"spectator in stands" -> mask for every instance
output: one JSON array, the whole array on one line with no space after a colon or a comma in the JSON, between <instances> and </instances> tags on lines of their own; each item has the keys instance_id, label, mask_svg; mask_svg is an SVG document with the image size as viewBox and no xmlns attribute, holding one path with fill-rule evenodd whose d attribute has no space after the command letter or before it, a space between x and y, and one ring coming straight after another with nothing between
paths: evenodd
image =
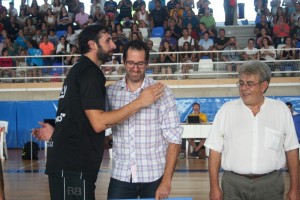
<instances>
[{"instance_id":1,"label":"spectator in stands","mask_svg":"<svg viewBox=\"0 0 300 200\"><path fill-rule=\"evenodd\" d=\"M101 12L100 8L101 6L100 1L98 0L92 0L91 3L92 3L90 7L90 15L94 16L97 8L98 9L99 9L100 14Z\"/></svg>"},{"instance_id":2,"label":"spectator in stands","mask_svg":"<svg viewBox=\"0 0 300 200\"><path fill-rule=\"evenodd\" d=\"M194 0L183 0L182 3L183 8L189 7L190 9L194 9L195 7L195 5Z\"/></svg>"},{"instance_id":3,"label":"spectator in stands","mask_svg":"<svg viewBox=\"0 0 300 200\"><path fill-rule=\"evenodd\" d=\"M214 18L212 14L209 10L206 10L204 15L201 17L200 22L204 23L207 29L215 29L215 27L216 23Z\"/></svg>"},{"instance_id":4,"label":"spectator in stands","mask_svg":"<svg viewBox=\"0 0 300 200\"><path fill-rule=\"evenodd\" d=\"M15 56L19 54L19 47L13 40L11 36L7 36L4 40L4 44L3 47L8 49L8 55L11 56Z\"/></svg>"},{"instance_id":5,"label":"spectator in stands","mask_svg":"<svg viewBox=\"0 0 300 200\"><path fill-rule=\"evenodd\" d=\"M15 42L18 46L22 48L27 49L27 44L26 44L28 39L30 38L26 36L25 36L23 31L24 30L20 29L18 35L18 36L15 41Z\"/></svg>"},{"instance_id":6,"label":"spectator in stands","mask_svg":"<svg viewBox=\"0 0 300 200\"><path fill-rule=\"evenodd\" d=\"M253 46L255 46L255 42L253 38L249 38L248 40L247 47L244 48L245 53L244 51L242 54L243 60L247 61L248 60L258 60L258 49Z\"/></svg>"},{"instance_id":7,"label":"spectator in stands","mask_svg":"<svg viewBox=\"0 0 300 200\"><path fill-rule=\"evenodd\" d=\"M25 77L25 73L26 75L26 77L32 77L32 71L24 68L25 67L29 66L28 65L26 62L26 57L23 57L24 56L28 56L27 51L24 49L20 49L19 54L17 55L22 56L22 57L19 57L15 59L16 67L16 77ZM16 79L15 82L25 82L25 80L20 79Z\"/></svg>"},{"instance_id":8,"label":"spectator in stands","mask_svg":"<svg viewBox=\"0 0 300 200\"><path fill-rule=\"evenodd\" d=\"M280 51L280 60L295 60L296 56L296 53L295 48L292 43L292 38L289 36L285 38L285 43L284 41L285 46L282 47ZM295 62L291 62L285 61L287 62L280 62L280 70L283 71L294 71L297 64ZM282 76L286 76L289 74L283 73ZM292 73L291 76L294 76L294 73Z\"/></svg>"},{"instance_id":9,"label":"spectator in stands","mask_svg":"<svg viewBox=\"0 0 300 200\"><path fill-rule=\"evenodd\" d=\"M221 29L223 28L219 29L219 36L215 41L215 45L214 43L215 50L220 51L225 49L230 43L230 38L225 36L225 29ZM220 58L220 54L221 55L219 51L217 58Z\"/></svg>"},{"instance_id":10,"label":"spectator in stands","mask_svg":"<svg viewBox=\"0 0 300 200\"><path fill-rule=\"evenodd\" d=\"M148 3L148 11L150 12L155 9L155 6L156 0L150 0Z\"/></svg>"},{"instance_id":11,"label":"spectator in stands","mask_svg":"<svg viewBox=\"0 0 300 200\"><path fill-rule=\"evenodd\" d=\"M271 24L272 23L267 21L267 17L265 14L261 14L263 15L260 15L260 22L256 24L254 32L255 33L257 38L261 37L260 32L262 28L265 28L266 32L267 35L272 36L272 33L273 29Z\"/></svg>"},{"instance_id":12,"label":"spectator in stands","mask_svg":"<svg viewBox=\"0 0 300 200\"><path fill-rule=\"evenodd\" d=\"M104 7L105 14L109 15L109 17L110 17L112 21L114 21L116 13L117 13L117 9L118 5L114 0L109 0L105 2Z\"/></svg>"},{"instance_id":13,"label":"spectator in stands","mask_svg":"<svg viewBox=\"0 0 300 200\"><path fill-rule=\"evenodd\" d=\"M193 108L193 113L188 116L199 116L199 120L200 124L208 124L208 122L207 117L205 113L200 112L200 104L195 102L192 106ZM198 157L200 153L200 149L204 146L205 140L206 142L205 138L201 138L199 143L198 146L195 142L195 139L188 139L189 144L192 146L193 150L193 152L189 155L193 157Z\"/></svg>"},{"instance_id":14,"label":"spectator in stands","mask_svg":"<svg viewBox=\"0 0 300 200\"><path fill-rule=\"evenodd\" d=\"M223 0L224 3L223 4L225 16L225 20L224 25L226 26L230 26L234 24L234 13L235 5L232 5L230 4L231 0Z\"/></svg>"},{"instance_id":15,"label":"spectator in stands","mask_svg":"<svg viewBox=\"0 0 300 200\"><path fill-rule=\"evenodd\" d=\"M9 55L8 54L9 52L7 48L3 48L1 52L0 65L0 77L15 77L16 75L14 68L13 70L12 68L14 65L12 58L8 58Z\"/></svg>"},{"instance_id":16,"label":"spectator in stands","mask_svg":"<svg viewBox=\"0 0 300 200\"><path fill-rule=\"evenodd\" d=\"M56 17L52 11L52 10L50 7L47 11L47 13L45 15L44 20L47 26L48 30L50 29L54 29L56 26Z\"/></svg>"},{"instance_id":17,"label":"spectator in stands","mask_svg":"<svg viewBox=\"0 0 300 200\"><path fill-rule=\"evenodd\" d=\"M12 16L9 17L10 21L10 25L11 29L10 34L13 38L16 38L19 30L20 30L20 26L19 25L16 21L16 17Z\"/></svg>"},{"instance_id":18,"label":"spectator in stands","mask_svg":"<svg viewBox=\"0 0 300 200\"><path fill-rule=\"evenodd\" d=\"M292 31L292 34L293 38L297 39L298 43L300 40L300 16L297 20L297 22ZM300 7L300 4L299 5Z\"/></svg>"},{"instance_id":19,"label":"spectator in stands","mask_svg":"<svg viewBox=\"0 0 300 200\"><path fill-rule=\"evenodd\" d=\"M41 25L44 20L44 18L38 11L35 7L33 7L29 10L31 10L31 14L29 18L32 20L32 25L34 25L36 27L41 26Z\"/></svg>"},{"instance_id":20,"label":"spectator in stands","mask_svg":"<svg viewBox=\"0 0 300 200\"><path fill-rule=\"evenodd\" d=\"M208 0L204 0L202 6L203 6L199 11L198 15L201 19L206 13L211 13L209 14L213 15L213 9L209 7L210 1Z\"/></svg>"},{"instance_id":21,"label":"spectator in stands","mask_svg":"<svg viewBox=\"0 0 300 200\"><path fill-rule=\"evenodd\" d=\"M142 39L137 32L131 32L130 34L129 41L136 40L142 40Z\"/></svg>"},{"instance_id":22,"label":"spectator in stands","mask_svg":"<svg viewBox=\"0 0 300 200\"><path fill-rule=\"evenodd\" d=\"M39 11L42 16L45 16L47 13L49 8L52 12L52 5L48 3L48 0L44 0L44 4L40 6Z\"/></svg>"},{"instance_id":23,"label":"spectator in stands","mask_svg":"<svg viewBox=\"0 0 300 200\"><path fill-rule=\"evenodd\" d=\"M199 37L197 32L196 29L194 29L191 23L188 23L186 29L187 27L188 33L188 35L192 37L194 41L194 47L197 51L198 49L198 47Z\"/></svg>"},{"instance_id":24,"label":"spectator in stands","mask_svg":"<svg viewBox=\"0 0 300 200\"><path fill-rule=\"evenodd\" d=\"M10 18L12 16L16 18L18 16L18 12L16 8L14 8L14 2L9 2L8 16L9 14Z\"/></svg>"},{"instance_id":25,"label":"spectator in stands","mask_svg":"<svg viewBox=\"0 0 300 200\"><path fill-rule=\"evenodd\" d=\"M297 2L293 5L295 6L295 10L289 15L290 17L290 24L292 29L296 26L298 25L298 18L300 18L300 2Z\"/></svg>"},{"instance_id":26,"label":"spectator in stands","mask_svg":"<svg viewBox=\"0 0 300 200\"><path fill-rule=\"evenodd\" d=\"M162 48L161 52L163 52L165 53L160 55L160 59L161 63L175 63L176 61L176 54L172 48L171 47L170 43L167 41L165 41ZM161 73L164 74L173 74L176 70L177 66L175 65L169 64L171 65L162 65L161 68ZM167 79L169 79L169 77L167 76L164 77Z\"/></svg>"},{"instance_id":27,"label":"spectator in stands","mask_svg":"<svg viewBox=\"0 0 300 200\"><path fill-rule=\"evenodd\" d=\"M70 15L71 15L73 20L71 21L73 21L76 15L76 14L80 13L80 10L83 6L84 8L84 3L83 3L78 0L73 0L73 2L70 2L68 5L68 11Z\"/></svg>"},{"instance_id":28,"label":"spectator in stands","mask_svg":"<svg viewBox=\"0 0 300 200\"><path fill-rule=\"evenodd\" d=\"M165 32L164 38L161 40L159 50L161 51L163 47L164 42L167 41L168 41L171 46L171 48L175 51L177 51L177 41L176 39L172 37L171 32L168 28Z\"/></svg>"},{"instance_id":29,"label":"spectator in stands","mask_svg":"<svg viewBox=\"0 0 300 200\"><path fill-rule=\"evenodd\" d=\"M274 47L271 42L268 38L269 37L264 37L262 40L263 47L261 48L259 54L261 55L259 56L260 60L270 61L269 62L269 64L272 71L276 71L275 70L274 62L276 58L276 52Z\"/></svg>"},{"instance_id":30,"label":"spectator in stands","mask_svg":"<svg viewBox=\"0 0 300 200\"><path fill-rule=\"evenodd\" d=\"M193 64L190 64L196 61L196 57L194 53L191 53L195 50L193 48L192 50L190 43L188 42L184 42L182 50L182 53L178 56L180 56L180 62L182 63L181 68L183 74L187 74L188 74L190 69L193 69ZM188 77L189 76L185 75L183 77L183 79L188 79Z\"/></svg>"},{"instance_id":31,"label":"spectator in stands","mask_svg":"<svg viewBox=\"0 0 300 200\"><path fill-rule=\"evenodd\" d=\"M49 35L44 35L43 34L42 41L39 45L39 47L42 51L42 55L44 56L43 58L45 67L46 66L52 66L53 60L53 58L52 57L48 57L55 54L55 48L54 44L49 41L48 36ZM48 73L49 73L51 69L46 70L47 72Z\"/></svg>"},{"instance_id":32,"label":"spectator in stands","mask_svg":"<svg viewBox=\"0 0 300 200\"><path fill-rule=\"evenodd\" d=\"M212 52L214 44L212 39L209 38L209 34L210 33L206 32L205 31L204 36L202 39L201 38L198 44L200 53L199 58L202 59L213 59L213 56ZM209 52L200 52L202 51L211 51Z\"/></svg>"},{"instance_id":33,"label":"spectator in stands","mask_svg":"<svg viewBox=\"0 0 300 200\"><path fill-rule=\"evenodd\" d=\"M141 5L140 10L135 12L135 19L136 23L138 23L140 28L147 28L149 25L149 14L147 10L145 9L145 5ZM142 2L144 2L143 0Z\"/></svg>"},{"instance_id":34,"label":"spectator in stands","mask_svg":"<svg viewBox=\"0 0 300 200\"><path fill-rule=\"evenodd\" d=\"M183 28L182 31L183 36L180 38L179 37L178 44L178 48L180 52L182 49L183 43L185 42L189 42L191 44L191 48L194 48L194 40L190 35L189 37L187 28Z\"/></svg>"},{"instance_id":35,"label":"spectator in stands","mask_svg":"<svg viewBox=\"0 0 300 200\"><path fill-rule=\"evenodd\" d=\"M267 30L265 28L261 28L260 36L261 35L257 40L256 42L258 47L258 48L262 48L263 47L262 40L265 36L266 37L272 42L272 39L270 35L267 35Z\"/></svg>"},{"instance_id":36,"label":"spectator in stands","mask_svg":"<svg viewBox=\"0 0 300 200\"><path fill-rule=\"evenodd\" d=\"M114 30L111 35L112 35L112 40L116 46L116 47L113 51L113 53L123 53L124 48L124 44L121 39L118 38L118 35L116 31ZM121 57L122 56L118 55L116 56L115 57L115 58L118 62L119 63L123 62L122 61Z\"/></svg>"},{"instance_id":37,"label":"spectator in stands","mask_svg":"<svg viewBox=\"0 0 300 200\"><path fill-rule=\"evenodd\" d=\"M280 15L278 19L278 21L276 25L275 25L273 29L274 43L276 49L279 44L283 44L284 40L285 37L290 36L290 27L284 20L284 19L283 15Z\"/></svg>"},{"instance_id":38,"label":"spectator in stands","mask_svg":"<svg viewBox=\"0 0 300 200\"><path fill-rule=\"evenodd\" d=\"M200 8L201 10L204 6L204 0L199 0L196 2L196 6L198 10L198 15L200 12ZM200 16L199 15L199 17L200 17Z\"/></svg>"},{"instance_id":39,"label":"spectator in stands","mask_svg":"<svg viewBox=\"0 0 300 200\"><path fill-rule=\"evenodd\" d=\"M75 15L75 22L77 27L79 27L79 29L83 29L84 28L84 24L88 23L89 14L88 16L88 14L84 12L84 7L80 7L80 12Z\"/></svg>"},{"instance_id":40,"label":"spectator in stands","mask_svg":"<svg viewBox=\"0 0 300 200\"><path fill-rule=\"evenodd\" d=\"M177 40L181 37L181 33L182 31L181 27L177 24L174 18L170 18L169 23L169 25L167 29L171 31L171 36L175 38Z\"/></svg>"},{"instance_id":41,"label":"spectator in stands","mask_svg":"<svg viewBox=\"0 0 300 200\"><path fill-rule=\"evenodd\" d=\"M61 9L63 5L61 4L61 0L53 0L52 9L55 16L56 16L57 18L60 13Z\"/></svg>"},{"instance_id":42,"label":"spectator in stands","mask_svg":"<svg viewBox=\"0 0 300 200\"><path fill-rule=\"evenodd\" d=\"M25 26L26 18L27 20L28 16L26 16L25 9L21 9L20 12L19 16L17 17L17 21L21 29L22 27L22 30Z\"/></svg>"},{"instance_id":43,"label":"spectator in stands","mask_svg":"<svg viewBox=\"0 0 300 200\"><path fill-rule=\"evenodd\" d=\"M144 6L145 9L146 5L146 4L144 0L135 0L133 3L133 9L135 12L140 11L142 6Z\"/></svg>"},{"instance_id":44,"label":"spectator in stands","mask_svg":"<svg viewBox=\"0 0 300 200\"><path fill-rule=\"evenodd\" d=\"M93 21L97 24L99 25L102 24L104 17L104 15L101 11L100 7L98 6L96 6L94 13L92 16L93 16Z\"/></svg>"},{"instance_id":45,"label":"spectator in stands","mask_svg":"<svg viewBox=\"0 0 300 200\"><path fill-rule=\"evenodd\" d=\"M292 115L295 115L300 114L295 111L291 102L286 102L287 107L288 107L291 112Z\"/></svg>"},{"instance_id":46,"label":"spectator in stands","mask_svg":"<svg viewBox=\"0 0 300 200\"><path fill-rule=\"evenodd\" d=\"M119 40L121 40L125 45L128 41L128 39L123 31L123 27L122 24L118 23L115 25L115 29Z\"/></svg>"},{"instance_id":47,"label":"spectator in stands","mask_svg":"<svg viewBox=\"0 0 300 200\"><path fill-rule=\"evenodd\" d=\"M22 9L23 11L24 9L25 15L26 16L28 16L30 14L29 10L29 6L25 3L27 3L27 0L21 0L20 9L20 13Z\"/></svg>"},{"instance_id":48,"label":"spectator in stands","mask_svg":"<svg viewBox=\"0 0 300 200\"><path fill-rule=\"evenodd\" d=\"M179 9L173 9L170 14L170 17L174 19L176 23L179 27L182 27L182 16L181 18L182 14L180 16L179 14L180 11L182 11L182 8L181 10Z\"/></svg>"},{"instance_id":49,"label":"spectator in stands","mask_svg":"<svg viewBox=\"0 0 300 200\"><path fill-rule=\"evenodd\" d=\"M42 22L41 27L41 31L42 35L48 35L48 33L49 31L47 26L45 22Z\"/></svg>"},{"instance_id":50,"label":"spectator in stands","mask_svg":"<svg viewBox=\"0 0 300 200\"><path fill-rule=\"evenodd\" d=\"M72 46L74 45L77 46L78 40L78 36L75 32L72 25L69 25L67 29L67 31L65 35L65 37L68 43Z\"/></svg>"},{"instance_id":51,"label":"spectator in stands","mask_svg":"<svg viewBox=\"0 0 300 200\"><path fill-rule=\"evenodd\" d=\"M111 19L110 15L106 14L105 13L104 19L102 23L103 26L107 27L108 31L110 32L115 29L115 24L113 20Z\"/></svg>"},{"instance_id":52,"label":"spectator in stands","mask_svg":"<svg viewBox=\"0 0 300 200\"><path fill-rule=\"evenodd\" d=\"M40 6L38 4L37 0L32 0L32 2L29 10L30 12L31 15L33 12L39 12L39 8Z\"/></svg>"},{"instance_id":53,"label":"spectator in stands","mask_svg":"<svg viewBox=\"0 0 300 200\"><path fill-rule=\"evenodd\" d=\"M57 30L67 30L67 27L70 25L72 25L72 19L71 15L67 12L67 10L65 6L62 6L60 12L60 13L57 19Z\"/></svg>"},{"instance_id":54,"label":"spectator in stands","mask_svg":"<svg viewBox=\"0 0 300 200\"><path fill-rule=\"evenodd\" d=\"M48 38L51 43L56 47L59 41L59 40L56 34L55 33L54 29L50 29L49 32Z\"/></svg>"},{"instance_id":55,"label":"spectator in stands","mask_svg":"<svg viewBox=\"0 0 300 200\"><path fill-rule=\"evenodd\" d=\"M169 0L167 3L167 8L170 15L171 13L170 14L171 10L176 8L177 1L173 0ZM170 17L172 17L171 14Z\"/></svg>"},{"instance_id":56,"label":"spectator in stands","mask_svg":"<svg viewBox=\"0 0 300 200\"><path fill-rule=\"evenodd\" d=\"M42 35L41 30L42 29L38 28L35 30L35 33L32 37L33 41L34 39L39 45L42 40L43 33Z\"/></svg>"},{"instance_id":57,"label":"spectator in stands","mask_svg":"<svg viewBox=\"0 0 300 200\"><path fill-rule=\"evenodd\" d=\"M113 56L113 52L109 52L109 54L106 59L104 63L103 64L102 66L101 64L101 69L104 75L111 75L113 71L114 72L117 72L119 67L120 66L116 66L120 64L117 60L115 56Z\"/></svg>"},{"instance_id":58,"label":"spectator in stands","mask_svg":"<svg viewBox=\"0 0 300 200\"><path fill-rule=\"evenodd\" d=\"M153 27L164 27L165 29L167 28L168 14L166 10L167 9L162 8L161 3L159 0L156 0L155 3L155 10L154 8L151 12L150 10L150 16L149 14L150 19L151 29L153 29Z\"/></svg>"},{"instance_id":59,"label":"spectator in stands","mask_svg":"<svg viewBox=\"0 0 300 200\"><path fill-rule=\"evenodd\" d=\"M44 66L44 62L42 56L43 52L42 54L42 49L39 48L39 46L36 41L32 40L28 40L27 42L28 48L28 55L31 56L33 56L27 59L28 65L34 67L32 71L33 78L34 77L42 77L42 73L43 69L38 67ZM38 82L41 80L39 79L34 79L34 82ZM35 57L37 56L41 56L41 57Z\"/></svg>"},{"instance_id":60,"label":"spectator in stands","mask_svg":"<svg viewBox=\"0 0 300 200\"><path fill-rule=\"evenodd\" d=\"M24 35L31 37L35 34L35 32L36 26L32 24L32 20L31 18L27 18L25 24L24 31Z\"/></svg>"},{"instance_id":61,"label":"spectator in stands","mask_svg":"<svg viewBox=\"0 0 300 200\"><path fill-rule=\"evenodd\" d=\"M150 54L149 57L149 64L151 64L158 63L160 59L160 58L159 54L152 54L157 52L154 50L153 49L153 41L151 40L147 40L147 45L149 49ZM147 67L153 71L153 74L159 74L160 70L159 66L157 65L150 65ZM157 77L154 77L154 79L157 79Z\"/></svg>"},{"instance_id":62,"label":"spectator in stands","mask_svg":"<svg viewBox=\"0 0 300 200\"><path fill-rule=\"evenodd\" d=\"M143 37L141 31L140 32L139 27L137 23L133 23L131 27L131 33L129 34L136 33L137 33L138 37L139 38L143 40Z\"/></svg>"},{"instance_id":63,"label":"spectator in stands","mask_svg":"<svg viewBox=\"0 0 300 200\"><path fill-rule=\"evenodd\" d=\"M268 0L254 0L254 4L255 10L257 13L259 15L263 13L264 13L264 12L268 5Z\"/></svg>"},{"instance_id":64,"label":"spectator in stands","mask_svg":"<svg viewBox=\"0 0 300 200\"><path fill-rule=\"evenodd\" d=\"M198 19L194 14L192 10L188 10L187 12L187 16L184 18L183 19L183 27L186 27L188 23L191 23L194 29L196 29L198 27L199 21Z\"/></svg>"},{"instance_id":65,"label":"spectator in stands","mask_svg":"<svg viewBox=\"0 0 300 200\"><path fill-rule=\"evenodd\" d=\"M120 10L118 16L117 14L116 20L117 22L121 22L124 18L130 18L128 19L132 20L132 13L131 15L132 9L132 4L131 0L120 0L118 5L117 8L118 9Z\"/></svg>"},{"instance_id":66,"label":"spectator in stands","mask_svg":"<svg viewBox=\"0 0 300 200\"><path fill-rule=\"evenodd\" d=\"M63 36L61 36L58 44L56 47L56 54L59 55L66 55L70 53L70 44L67 42L65 37Z\"/></svg>"},{"instance_id":67,"label":"spectator in stands","mask_svg":"<svg viewBox=\"0 0 300 200\"><path fill-rule=\"evenodd\" d=\"M74 45L72 46L71 47L69 56L66 57L65 62L64 60L65 65L73 65L79 57L80 55L79 56L79 51L77 46ZM68 71L67 69L66 73L66 75Z\"/></svg>"},{"instance_id":68,"label":"spectator in stands","mask_svg":"<svg viewBox=\"0 0 300 200\"><path fill-rule=\"evenodd\" d=\"M222 57L221 57L224 62L230 62L228 63L227 64L227 71L230 72L234 71L238 71L239 69L240 64L235 62L236 61L240 61L241 59L240 52L239 52L235 50L240 50L240 49L239 45L234 36L232 36L231 38L230 36L229 44L224 50L224 52L222 52Z\"/></svg>"}]
</instances>

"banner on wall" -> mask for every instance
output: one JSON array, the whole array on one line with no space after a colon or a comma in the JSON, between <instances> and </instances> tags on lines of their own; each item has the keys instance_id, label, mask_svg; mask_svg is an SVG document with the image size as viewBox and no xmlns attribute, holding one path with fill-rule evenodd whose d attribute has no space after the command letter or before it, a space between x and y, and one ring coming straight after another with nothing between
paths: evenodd
<instances>
[{"instance_id":1,"label":"banner on wall","mask_svg":"<svg viewBox=\"0 0 300 200\"><path fill-rule=\"evenodd\" d=\"M57 107L57 101L16 101L12 102L4 101L0 103L0 120L4 120L9 122L8 132L7 137L7 142L8 148L22 148L25 143L31 140L31 129L39 126L38 121L43 121L43 119L55 118ZM192 104L196 102L200 104L201 108L200 107L201 112L206 113L209 122L213 122L214 117L219 109L225 102L238 98L239 97L217 97L213 98L177 98L176 101L177 107L181 122L185 122L189 114L192 113ZM271 98L280 100L284 102L291 102L296 112L300 113L300 96L292 97L278 97L272 96ZM39 142L40 147L44 147L44 142ZM32 140L36 141L35 139Z\"/></svg>"}]
</instances>

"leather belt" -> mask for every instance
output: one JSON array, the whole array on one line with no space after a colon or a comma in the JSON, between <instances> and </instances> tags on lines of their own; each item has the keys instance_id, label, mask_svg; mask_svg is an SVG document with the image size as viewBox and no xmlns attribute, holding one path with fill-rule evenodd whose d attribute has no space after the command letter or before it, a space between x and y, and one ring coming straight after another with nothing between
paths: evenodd
<instances>
[{"instance_id":1,"label":"leather belt","mask_svg":"<svg viewBox=\"0 0 300 200\"><path fill-rule=\"evenodd\" d=\"M273 171L268 173L262 174L242 174L236 173L232 171L229 171L232 173L236 175L244 177L250 179L254 179L262 177L273 173L278 171L279 170L275 170Z\"/></svg>"}]
</instances>

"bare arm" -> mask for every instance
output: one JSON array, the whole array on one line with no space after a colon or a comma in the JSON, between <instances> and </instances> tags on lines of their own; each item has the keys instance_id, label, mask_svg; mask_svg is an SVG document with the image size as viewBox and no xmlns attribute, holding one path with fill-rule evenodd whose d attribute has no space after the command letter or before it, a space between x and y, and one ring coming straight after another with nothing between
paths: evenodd
<instances>
[{"instance_id":1,"label":"bare arm","mask_svg":"<svg viewBox=\"0 0 300 200\"><path fill-rule=\"evenodd\" d=\"M288 193L287 194L287 200L299 200L300 196L299 195L299 157L298 153L299 149L296 149L286 152L287 164L290 176L290 188Z\"/></svg>"},{"instance_id":2,"label":"bare arm","mask_svg":"<svg viewBox=\"0 0 300 200\"><path fill-rule=\"evenodd\" d=\"M210 187L210 192L209 197L210 195L210 200L222 200L222 193L221 189L219 185L219 171L221 163L221 153L215 151L210 149L209 160L209 169Z\"/></svg>"},{"instance_id":3,"label":"bare arm","mask_svg":"<svg viewBox=\"0 0 300 200\"><path fill-rule=\"evenodd\" d=\"M85 112L93 128L97 133L103 131L108 128L114 126L114 125L123 121L131 116L137 112L141 109L148 106L153 103L157 100L163 95L164 85L161 83L157 83L155 84L150 86L145 89L137 99L117 110L106 112L102 110L85 110Z\"/></svg>"},{"instance_id":4,"label":"bare arm","mask_svg":"<svg viewBox=\"0 0 300 200\"><path fill-rule=\"evenodd\" d=\"M156 189L156 194L155 196L156 200L161 199L167 199L171 191L171 184L173 173L175 169L178 156L181 146L180 144L170 143L169 144L167 152L166 163L164 174L161 182L157 190Z\"/></svg>"}]
</instances>

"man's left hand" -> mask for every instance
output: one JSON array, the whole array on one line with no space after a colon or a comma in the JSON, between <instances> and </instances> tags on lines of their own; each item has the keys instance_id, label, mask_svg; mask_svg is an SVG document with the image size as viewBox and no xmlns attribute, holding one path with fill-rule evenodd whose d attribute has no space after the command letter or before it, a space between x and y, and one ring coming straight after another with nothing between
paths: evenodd
<instances>
[{"instance_id":1,"label":"man's left hand","mask_svg":"<svg viewBox=\"0 0 300 200\"><path fill-rule=\"evenodd\" d=\"M171 189L171 183L167 183L161 182L161 183L156 191L155 199L157 200L166 199L167 199L170 193Z\"/></svg>"},{"instance_id":2,"label":"man's left hand","mask_svg":"<svg viewBox=\"0 0 300 200\"><path fill-rule=\"evenodd\" d=\"M289 190L289 192L287 194L287 198L285 199L290 200L300 200L300 197L299 190Z\"/></svg>"}]
</instances>

